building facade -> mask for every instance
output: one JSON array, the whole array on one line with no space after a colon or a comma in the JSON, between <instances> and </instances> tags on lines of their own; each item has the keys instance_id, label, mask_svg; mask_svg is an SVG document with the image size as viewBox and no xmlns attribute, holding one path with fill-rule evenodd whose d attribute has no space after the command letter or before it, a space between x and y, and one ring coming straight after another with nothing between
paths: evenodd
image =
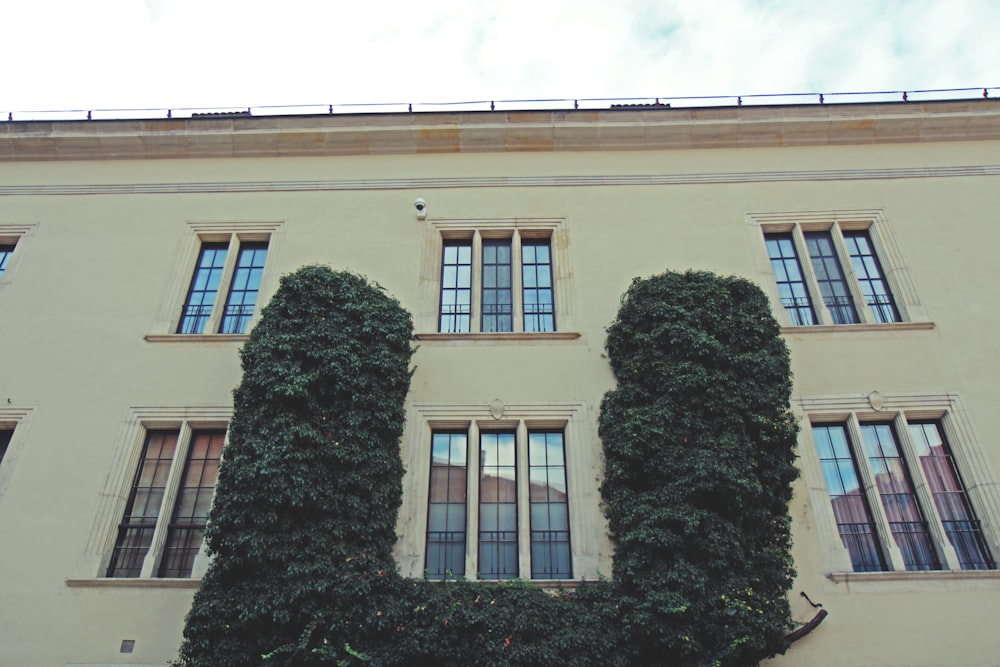
<instances>
[{"instance_id":1,"label":"building facade","mask_svg":"<svg viewBox=\"0 0 1000 667\"><path fill-rule=\"evenodd\" d=\"M806 623L819 602L830 616L771 666L985 667L1000 662L1000 642L991 630L1000 587L1000 410L1000 352L989 331L1000 322L995 272L1000 174L1000 101L982 100L848 105L252 117L0 123L0 564L0 665L165 665L176 656L185 614L208 562L200 544L239 373L238 349L282 275L311 262L359 272L380 283L413 314L418 341L402 451L406 471L395 555L406 577L526 578L546 585L610 575L613 552L599 498L602 458L596 424L601 398L615 383L603 354L604 334L632 277L691 268L747 277L767 291L791 352L801 471L791 509L797 578L790 595L794 618Z\"/></svg>"}]
</instances>

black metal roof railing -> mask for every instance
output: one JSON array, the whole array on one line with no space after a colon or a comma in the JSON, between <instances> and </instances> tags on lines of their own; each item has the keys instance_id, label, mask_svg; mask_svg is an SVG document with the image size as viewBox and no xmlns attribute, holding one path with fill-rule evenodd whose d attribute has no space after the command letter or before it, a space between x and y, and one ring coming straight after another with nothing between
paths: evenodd
<instances>
[{"instance_id":1,"label":"black metal roof railing","mask_svg":"<svg viewBox=\"0 0 1000 667\"><path fill-rule=\"evenodd\" d=\"M478 100L447 102L394 102L326 104L268 105L216 107L128 108L49 110L0 110L0 122L60 120L118 120L137 119L298 115L381 113L415 113L461 111L512 111L531 110L697 108L707 107L869 103L939 101L1000 97L1000 87L936 89L822 93L779 93L709 96L688 96L522 99L516 100Z\"/></svg>"}]
</instances>

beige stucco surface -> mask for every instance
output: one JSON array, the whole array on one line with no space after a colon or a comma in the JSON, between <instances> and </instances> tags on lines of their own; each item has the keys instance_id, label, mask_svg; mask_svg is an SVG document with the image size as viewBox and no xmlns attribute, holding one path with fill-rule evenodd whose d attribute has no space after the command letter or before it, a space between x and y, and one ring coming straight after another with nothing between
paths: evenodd
<instances>
[{"instance_id":1,"label":"beige stucco surface","mask_svg":"<svg viewBox=\"0 0 1000 667\"><path fill-rule=\"evenodd\" d=\"M311 262L357 271L380 283L414 314L418 335L435 333L440 236L435 225L492 222L520 228L555 220L558 328L567 337L426 337L418 342L402 454L408 472L397 549L403 574L420 577L426 513L427 424L421 410L455 408L488 424L490 404L499 398L509 413L566 409L575 439L567 437L576 578L611 574L612 550L596 493L602 468L596 421L601 397L615 383L603 354L604 333L631 278L667 270L700 269L748 277L766 289L783 321L757 215L820 213L836 219L877 218L878 234L893 241L898 277L906 286L907 323L867 327L785 328L795 379L793 408L804 421L819 399L851 406L878 391L893 405L917 395L924 411L961 415L963 442L981 455L974 463L983 491L976 501L995 557L1000 554L1000 507L992 506L1000 463L1000 402L996 262L1000 153L997 102L955 104L947 113L886 104L827 110L841 124L790 108L721 116L706 127L679 112L666 121L652 112L636 112L627 125L644 135L612 149L593 139L625 123L619 117L495 118L476 144L453 143L444 151L439 135L420 136L422 122L468 130L473 120L416 116L412 137L373 155L380 132L366 119L364 145L259 157L220 157L219 143L235 144L233 122L201 137L194 121L158 124L156 140L182 142L188 152L163 159L103 152L113 133L128 130L136 147L154 129L80 123L33 128L0 122L0 239L19 237L11 264L0 280L0 426L16 425L10 450L0 466L0 664L47 667L117 664L163 665L174 657L194 587L188 582L102 580L123 502L115 476L126 476L129 420L141 408L225 410L239 377L239 339L170 337L193 267L197 228L264 224L272 229L262 299L271 296L279 276ZM804 431L799 452L804 471L791 506L797 579L790 594L794 618L804 623L815 613L799 592L824 605L830 617L771 665L802 667L974 667L1000 662L1000 642L993 627L1000 591L998 572L842 574L846 559L830 517L813 444ZM569 140L517 144L519 122ZM677 144L655 138L666 131L725 138ZM46 151L63 135L76 135L72 160ZM777 123L753 141L747 123ZM418 196L427 200L427 220L418 220L412 203ZM135 639L135 653L119 654L122 639Z\"/></svg>"}]
</instances>

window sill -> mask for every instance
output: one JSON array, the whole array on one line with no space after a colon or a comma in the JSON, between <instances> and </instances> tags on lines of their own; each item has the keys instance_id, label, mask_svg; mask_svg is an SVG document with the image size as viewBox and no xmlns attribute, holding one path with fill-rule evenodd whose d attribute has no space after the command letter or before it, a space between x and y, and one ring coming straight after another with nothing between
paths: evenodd
<instances>
[{"instance_id":1,"label":"window sill","mask_svg":"<svg viewBox=\"0 0 1000 667\"><path fill-rule=\"evenodd\" d=\"M787 326L781 326L781 332L787 334L866 332L885 332L919 330L932 330L936 325L932 322L900 322L898 323L873 323L838 325Z\"/></svg>"},{"instance_id":2,"label":"window sill","mask_svg":"<svg viewBox=\"0 0 1000 667\"><path fill-rule=\"evenodd\" d=\"M66 586L72 588L124 588L195 589L200 588L201 580L190 578L183 579L171 578L89 578L87 579L65 579Z\"/></svg>"},{"instance_id":3,"label":"window sill","mask_svg":"<svg viewBox=\"0 0 1000 667\"><path fill-rule=\"evenodd\" d=\"M518 332L500 333L448 333L434 332L416 334L415 338L420 341L430 342L449 341L486 341L507 342L530 341L536 342L541 341L566 341L579 339L581 334L574 332L555 332L533 333Z\"/></svg>"},{"instance_id":4,"label":"window sill","mask_svg":"<svg viewBox=\"0 0 1000 667\"><path fill-rule=\"evenodd\" d=\"M880 582L899 581L911 582L916 581L945 581L968 580L1000 580L1000 570L976 570L946 571L938 570L936 571L896 571L874 572L832 572L825 574L826 578L836 583Z\"/></svg>"},{"instance_id":5,"label":"window sill","mask_svg":"<svg viewBox=\"0 0 1000 667\"><path fill-rule=\"evenodd\" d=\"M176 343L181 342L204 343L208 342L215 343L220 343L243 342L248 338L248 334L149 334L144 336L144 340L153 343Z\"/></svg>"}]
</instances>

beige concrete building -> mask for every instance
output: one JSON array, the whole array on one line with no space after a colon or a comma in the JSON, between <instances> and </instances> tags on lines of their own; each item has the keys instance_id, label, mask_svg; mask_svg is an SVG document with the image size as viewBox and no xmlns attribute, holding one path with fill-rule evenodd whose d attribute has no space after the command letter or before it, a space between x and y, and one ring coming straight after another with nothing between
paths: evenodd
<instances>
[{"instance_id":1,"label":"beige concrete building","mask_svg":"<svg viewBox=\"0 0 1000 667\"><path fill-rule=\"evenodd\" d=\"M1000 382L1000 352L991 332L1000 325L997 277L1000 101L983 101L708 108L242 117L104 121L0 122L0 664L14 666L166 665L176 654L184 616L206 564L200 538L239 370L238 349L283 274L310 262L351 269L380 283L413 313L419 341L402 449L406 472L396 551L404 575L436 577L449 570L474 578L587 579L611 572L612 551L597 492L603 464L596 420L601 397L614 383L602 350L605 332L632 277L692 268L748 277L768 292L792 353L801 473L791 510L798 578L790 596L794 617L805 623L815 612L801 592L830 612L824 623L770 665L777 667L983 667L1000 663L995 614L1000 598Z\"/></svg>"}]
</instances>

